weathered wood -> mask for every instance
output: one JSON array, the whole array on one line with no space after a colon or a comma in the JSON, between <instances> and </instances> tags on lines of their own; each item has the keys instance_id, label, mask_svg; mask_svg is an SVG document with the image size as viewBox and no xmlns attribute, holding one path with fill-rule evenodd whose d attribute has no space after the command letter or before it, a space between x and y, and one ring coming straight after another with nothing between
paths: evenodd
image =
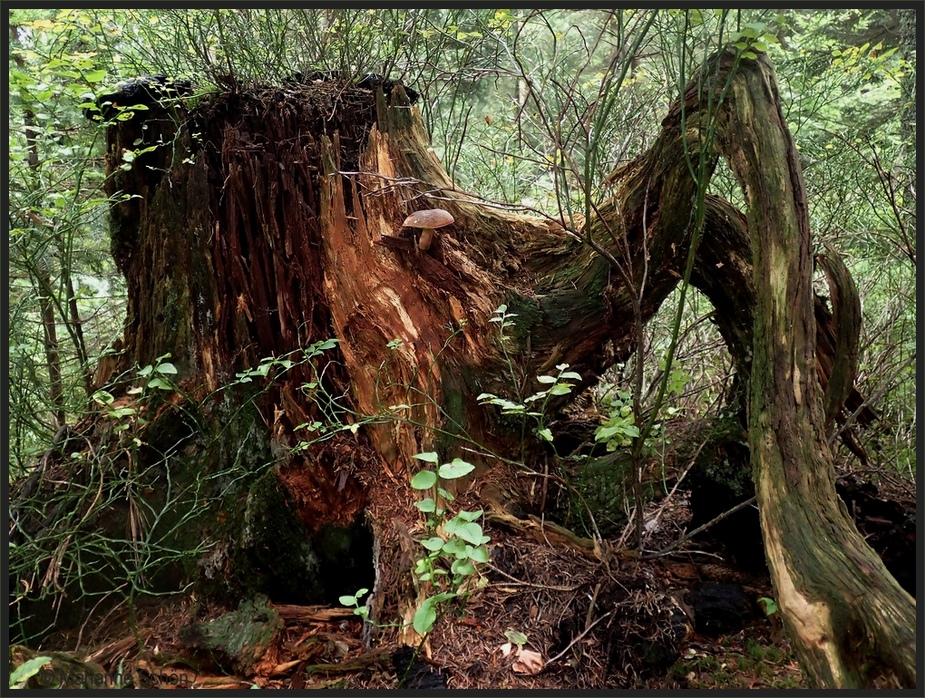
<instances>
[{"instance_id":1,"label":"weathered wood","mask_svg":"<svg viewBox=\"0 0 925 698\"><path fill-rule=\"evenodd\" d=\"M858 366L858 357L861 322L861 304L857 289L849 271L835 250L827 249L826 253L817 255L816 259L823 270L828 282L836 335L832 366L826 383L824 413L826 431L831 427L853 388Z\"/></svg>"},{"instance_id":2,"label":"weathered wood","mask_svg":"<svg viewBox=\"0 0 925 698\"><path fill-rule=\"evenodd\" d=\"M273 607L281 619L287 622L329 622L334 620L357 619L351 608L335 608L317 605L305 606L290 604L274 604Z\"/></svg>"},{"instance_id":3,"label":"weathered wood","mask_svg":"<svg viewBox=\"0 0 925 698\"><path fill-rule=\"evenodd\" d=\"M719 148L728 159L747 197L749 229L753 246L756 299L754 348L749 409L749 438L765 547L778 601L794 647L808 680L817 686L839 687L870 686L879 671L891 672L904 687L916 686L915 602L886 570L881 560L860 536L835 492L832 458L825 436L822 394L816 374L811 248L805 191L798 158L783 115L773 70L764 57L739 64L729 97L723 106L724 122L719 131ZM727 53L719 58L721 71L735 70L735 57Z\"/></svg>"}]
</instances>

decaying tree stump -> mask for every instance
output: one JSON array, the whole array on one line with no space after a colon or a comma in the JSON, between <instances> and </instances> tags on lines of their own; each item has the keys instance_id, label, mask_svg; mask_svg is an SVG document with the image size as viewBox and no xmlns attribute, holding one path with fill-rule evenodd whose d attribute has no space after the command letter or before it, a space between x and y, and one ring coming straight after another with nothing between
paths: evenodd
<instances>
[{"instance_id":1,"label":"decaying tree stump","mask_svg":"<svg viewBox=\"0 0 925 698\"><path fill-rule=\"evenodd\" d=\"M455 188L431 149L421 119L398 84L389 93L332 83L240 90L208 97L193 108L167 103L108 129L108 193L127 197L112 210L113 255L127 282L129 307L122 354L110 378L169 354L183 398L146 398L147 424L135 423L130 434L150 446L135 455L161 467L150 475L155 484L167 467L177 482L202 482L208 506L187 532L214 544L200 568L215 588L229 595L310 587L310 571L326 561L319 535L325 525L347 527L367 516L375 540L377 580L372 609L384 621L408 615L415 597L402 564L397 520L416 525L409 480L417 452L435 450L446 460L459 456L476 463L480 475L502 469L519 448L521 434L477 402L481 393L528 395L541 387L536 377L566 363L590 385L610 366L631 356L637 334L631 300L645 278L641 319L648 320L681 279L689 247L696 184L689 174L684 150L698 158L698 85L695 81L669 112L652 148L611 175L612 195L583 228L569 229L567 222L517 215ZM777 99L768 64L745 61L739 68L720 130L721 149L744 182L751 206L747 218L722 199L710 197L692 279L716 307L716 322L738 369L736 400L744 401L754 356L761 357L760 385L780 353L799 351L800 391L790 410L807 410L832 372L835 344L816 344L812 311L792 338L778 323L767 325L768 302L784 292L768 282L768 265L791 264L808 274L809 252L804 220L799 258L767 249L768 217L782 206L804 205L801 189L766 190L758 172L790 152L775 124L751 121L741 111L748 95L756 113L775 113ZM798 453L774 456L763 446L789 421L763 387L750 402L750 422L768 544L784 609L798 638L811 626L819 628L804 650L820 683L850 684L846 647L832 645L829 618L841 619L860 662L878 655L908 684L906 623L887 631L885 614L910 610L845 521L832 519L851 561L838 552L841 579L856 579L858 563L892 603L886 610L851 611L852 596L820 587L834 567L800 567L783 549L803 536L780 522L781 511L815 531L809 499L830 489L827 447L807 432ZM400 225L411 211L444 208L455 217L425 252L416 248ZM492 315L502 303L517 316L504 353ZM585 237L599 249L629 263L627 278L619 277ZM790 285L787 303L813 303L810 290ZM269 356L268 384L243 375ZM831 556L819 530L805 544L820 555ZM838 394L859 405L860 397L840 378ZM108 389L133 405L129 382ZM748 134L761 150L761 165L738 133ZM124 151L151 147L125 168ZM756 306L762 323L756 339L752 327ZM721 86L731 63L720 64ZM530 462L545 458L537 446ZM795 497L780 491L786 481Z\"/></svg>"}]
</instances>

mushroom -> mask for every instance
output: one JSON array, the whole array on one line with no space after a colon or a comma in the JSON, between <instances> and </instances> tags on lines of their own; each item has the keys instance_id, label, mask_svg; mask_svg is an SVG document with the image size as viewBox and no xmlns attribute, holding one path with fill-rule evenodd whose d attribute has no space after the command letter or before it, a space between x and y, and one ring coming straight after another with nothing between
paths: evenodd
<instances>
[{"instance_id":1,"label":"mushroom","mask_svg":"<svg viewBox=\"0 0 925 698\"><path fill-rule=\"evenodd\" d=\"M453 216L447 211L440 209L430 209L415 212L406 218L401 227L421 228L421 234L418 243L419 250L424 251L428 250L433 240L435 229L449 225L454 222Z\"/></svg>"}]
</instances>

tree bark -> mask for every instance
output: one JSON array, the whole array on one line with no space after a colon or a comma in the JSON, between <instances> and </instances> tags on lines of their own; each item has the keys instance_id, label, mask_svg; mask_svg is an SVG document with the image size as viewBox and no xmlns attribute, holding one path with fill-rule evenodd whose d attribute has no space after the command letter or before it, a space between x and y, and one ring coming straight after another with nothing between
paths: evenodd
<instances>
[{"instance_id":1,"label":"tree bark","mask_svg":"<svg viewBox=\"0 0 925 698\"><path fill-rule=\"evenodd\" d=\"M783 116L774 73L766 59L742 62L724 110L719 146L731 165L746 195L754 261L756 300L749 419L750 444L766 554L784 621L807 678L815 687L869 687L880 672L891 673L904 688L916 685L915 601L898 584L857 531L835 491L831 452L826 439L823 397L816 375L816 334L811 283L812 259L806 197L798 158ZM721 56L721 69L731 70L735 59L729 53Z\"/></svg>"}]
</instances>

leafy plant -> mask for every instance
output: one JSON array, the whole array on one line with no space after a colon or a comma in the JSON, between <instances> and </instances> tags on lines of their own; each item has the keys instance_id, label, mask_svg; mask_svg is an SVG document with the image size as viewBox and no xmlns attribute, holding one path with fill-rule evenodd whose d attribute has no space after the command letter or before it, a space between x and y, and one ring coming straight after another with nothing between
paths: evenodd
<instances>
[{"instance_id":1,"label":"leafy plant","mask_svg":"<svg viewBox=\"0 0 925 698\"><path fill-rule=\"evenodd\" d=\"M774 599L767 597L762 597L758 599L758 603L761 604L763 610L766 616L770 617L779 612L779 607L777 603Z\"/></svg>"},{"instance_id":2,"label":"leafy plant","mask_svg":"<svg viewBox=\"0 0 925 698\"><path fill-rule=\"evenodd\" d=\"M487 563L490 557L486 545L490 540L477 521L483 514L482 510L469 511L461 510L451 516L446 504L455 500L454 496L443 486L444 482L464 477L474 470L473 465L458 458L439 465L438 455L433 452L422 452L414 457L437 467L419 470L411 479L411 487L419 491L430 491L431 495L414 503L415 507L427 515L425 524L427 537L419 541L425 552L416 560L413 572L419 583L435 591L425 597L415 611L411 627L424 638L433 628L437 620L446 610L451 602L466 599L472 592L473 581L477 574L477 565ZM368 605L360 605L360 600L369 590L360 588L355 594L338 597L341 604L354 607L354 613L370 622Z\"/></svg>"},{"instance_id":3,"label":"leafy plant","mask_svg":"<svg viewBox=\"0 0 925 698\"><path fill-rule=\"evenodd\" d=\"M576 382L580 382L582 378L580 374L568 370L569 363L556 364L557 374L539 375L536 378L539 383L548 387L522 399L518 396L515 401L489 393L481 393L477 398L479 404L499 406L502 415L521 415L525 418L531 418L535 424L533 432L539 439L551 443L554 437L552 432L546 424L548 406L552 398L570 394ZM504 332L515 325L512 320L517 314L507 312L507 306L502 304L494 312L494 316L488 321L499 324L499 338L513 381L515 392L517 392L517 382L513 367L513 363L504 345L508 337Z\"/></svg>"},{"instance_id":4,"label":"leafy plant","mask_svg":"<svg viewBox=\"0 0 925 698\"><path fill-rule=\"evenodd\" d=\"M745 25L741 31L732 32L730 39L734 47L740 51L743 58L755 60L759 53L766 53L771 44L781 44L775 32L776 28L764 22L753 22Z\"/></svg>"},{"instance_id":5,"label":"leafy plant","mask_svg":"<svg viewBox=\"0 0 925 698\"><path fill-rule=\"evenodd\" d=\"M44 665L51 661L52 658L47 656L37 656L23 663L12 672L9 679L9 688L14 689L21 689L25 687L29 679L39 673Z\"/></svg>"},{"instance_id":6,"label":"leafy plant","mask_svg":"<svg viewBox=\"0 0 925 698\"><path fill-rule=\"evenodd\" d=\"M553 397L570 394L575 384L569 381L581 381L581 376L576 372L568 371L569 365L564 363L556 365L557 375L537 375L537 382L550 386L544 390L540 390L525 398L520 402L515 402L490 393L482 393L477 398L480 404L494 405L500 407L502 415L522 415L533 419L536 425L534 431L537 437L547 442L553 442L553 434L545 424L548 404ZM530 405L540 401L537 409L531 409Z\"/></svg>"},{"instance_id":7,"label":"leafy plant","mask_svg":"<svg viewBox=\"0 0 925 698\"><path fill-rule=\"evenodd\" d=\"M424 599L414 614L412 625L416 632L423 636L430 632L439 615L438 611L453 599L465 599L470 593L469 582L477 573L476 564L488 563L489 555L486 545L490 540L476 520L484 514L482 510L469 511L461 510L451 517L445 503L454 501L453 495L443 487L444 481L459 479L473 471L475 466L456 457L451 461L433 469L421 469L411 480L411 487L420 491L433 490L433 495L416 502L415 506L427 515L426 528L429 537L420 542L427 552L416 561L414 572L419 582L432 585L438 591ZM432 451L415 455L419 460L436 465L439 461L437 454Z\"/></svg>"},{"instance_id":8,"label":"leafy plant","mask_svg":"<svg viewBox=\"0 0 925 698\"><path fill-rule=\"evenodd\" d=\"M361 588L354 595L344 595L339 597L339 602L346 606L354 606L354 613L359 616L365 621L369 621L369 609L366 604L360 605L359 601L369 590L365 588Z\"/></svg>"},{"instance_id":9,"label":"leafy plant","mask_svg":"<svg viewBox=\"0 0 925 698\"><path fill-rule=\"evenodd\" d=\"M612 452L621 447L628 446L632 443L632 439L639 437L639 430L635 423L635 415L633 410L631 393L624 390L618 390L616 394L605 399L605 403L609 409L609 413L602 423L595 431L595 440L606 444L607 452Z\"/></svg>"}]
</instances>

